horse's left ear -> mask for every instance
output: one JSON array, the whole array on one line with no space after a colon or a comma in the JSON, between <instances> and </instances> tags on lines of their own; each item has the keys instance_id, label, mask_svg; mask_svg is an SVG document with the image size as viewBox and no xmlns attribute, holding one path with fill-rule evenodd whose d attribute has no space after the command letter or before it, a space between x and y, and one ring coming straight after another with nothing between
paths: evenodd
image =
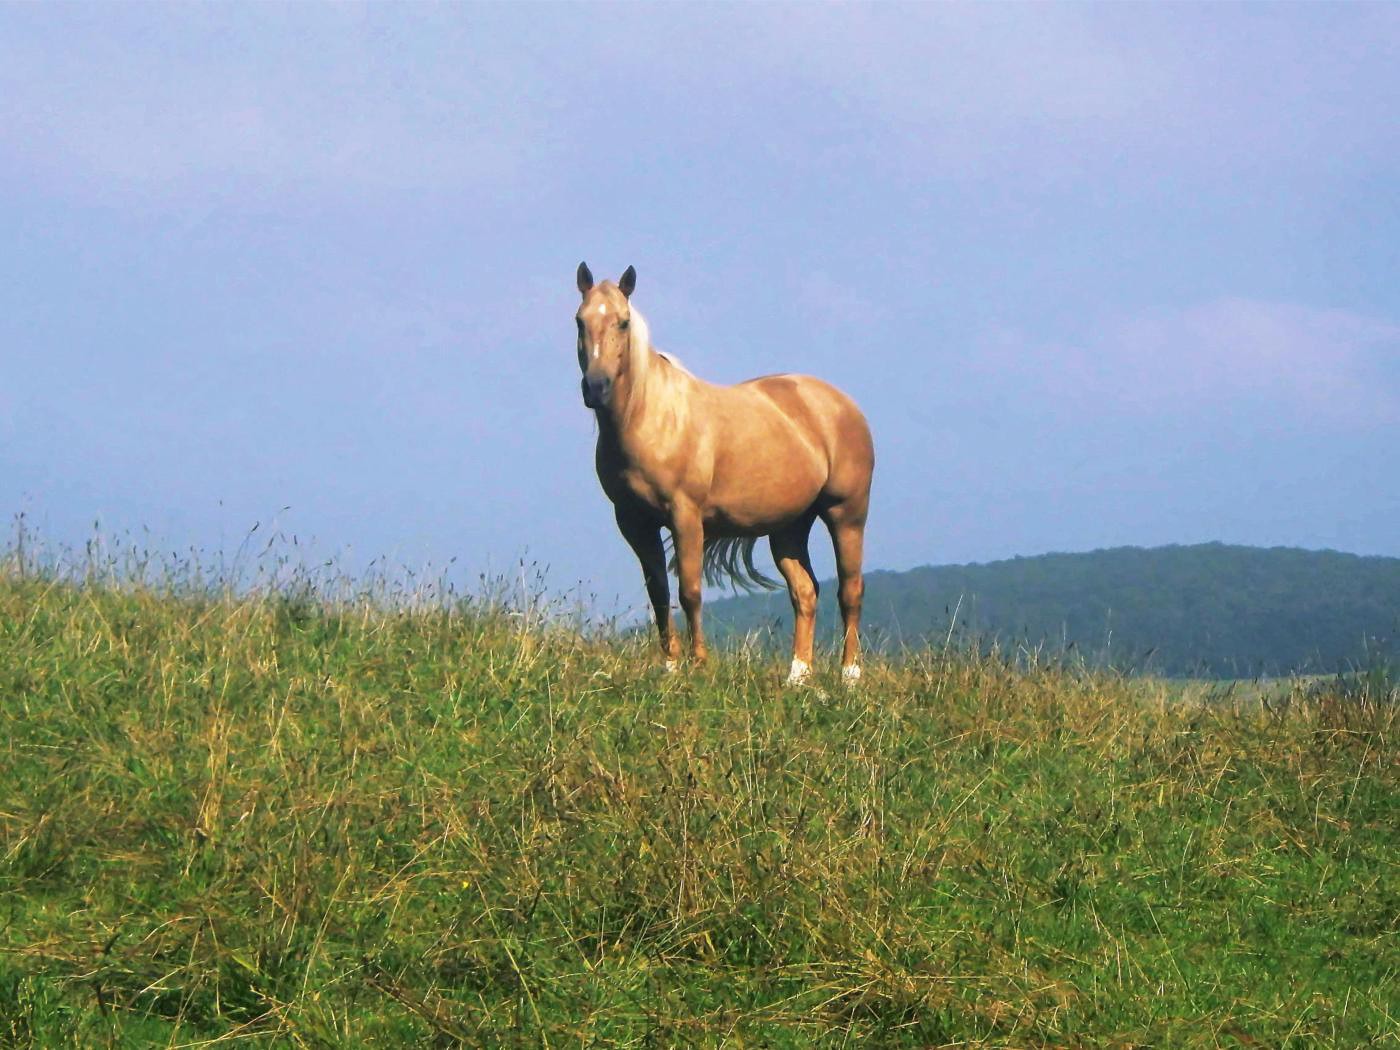
<instances>
[{"instance_id":1,"label":"horse's left ear","mask_svg":"<svg viewBox=\"0 0 1400 1050\"><path fill-rule=\"evenodd\" d=\"M633 266L629 265L620 278L618 284L619 288L625 296L629 298L635 288L636 280L636 272Z\"/></svg>"}]
</instances>

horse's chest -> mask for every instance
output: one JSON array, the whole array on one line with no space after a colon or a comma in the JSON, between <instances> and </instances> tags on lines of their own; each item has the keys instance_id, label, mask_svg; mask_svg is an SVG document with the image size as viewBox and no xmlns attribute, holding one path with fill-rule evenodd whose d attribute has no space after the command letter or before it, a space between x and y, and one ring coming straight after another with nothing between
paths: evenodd
<instances>
[{"instance_id":1,"label":"horse's chest","mask_svg":"<svg viewBox=\"0 0 1400 1050\"><path fill-rule=\"evenodd\" d=\"M664 512L669 504L660 485L643 469L636 466L626 466L607 463L600 457L598 465L598 475L605 493L614 504L630 505L635 506L639 504L658 512Z\"/></svg>"}]
</instances>

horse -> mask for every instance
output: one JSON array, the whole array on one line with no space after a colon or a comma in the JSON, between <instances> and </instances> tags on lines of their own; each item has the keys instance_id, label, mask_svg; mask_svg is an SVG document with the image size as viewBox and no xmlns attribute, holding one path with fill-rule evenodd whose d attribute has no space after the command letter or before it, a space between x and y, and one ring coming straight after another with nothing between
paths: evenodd
<instances>
[{"instance_id":1,"label":"horse","mask_svg":"<svg viewBox=\"0 0 1400 1050\"><path fill-rule=\"evenodd\" d=\"M812 672L818 585L808 553L809 532L820 517L834 544L843 630L841 680L850 687L860 679L859 624L863 594L862 556L874 461L873 439L866 418L849 396L820 379L798 374L767 375L730 386L713 385L692 374L677 359L652 347L646 318L631 303L637 272L630 265L617 281L596 284L585 262L578 266L577 351L584 405L594 412L597 421L596 472L622 535L640 561L667 671L677 670L681 647L672 623L664 530L669 530L681 605L688 624L692 659L699 664L708 656L702 628L702 576L712 584L728 580L745 589L780 586L754 568L753 551L758 538L768 536L771 554L788 589L794 614L794 643L787 684L800 686Z\"/></svg>"}]
</instances>

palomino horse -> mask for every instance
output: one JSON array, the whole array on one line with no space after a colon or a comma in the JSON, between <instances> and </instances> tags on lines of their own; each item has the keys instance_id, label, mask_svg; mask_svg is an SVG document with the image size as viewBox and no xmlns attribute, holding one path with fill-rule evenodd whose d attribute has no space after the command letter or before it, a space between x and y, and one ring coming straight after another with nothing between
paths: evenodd
<instances>
[{"instance_id":1,"label":"palomino horse","mask_svg":"<svg viewBox=\"0 0 1400 1050\"><path fill-rule=\"evenodd\" d=\"M823 519L833 539L839 578L839 600L844 626L842 680L851 685L860 678L858 626L863 592L862 549L874 460L872 437L866 419L849 397L821 380L801 375L771 375L726 387L706 383L651 346L647 323L630 302L637 275L630 265L618 282L595 284L587 265L580 263L576 280L583 301L576 316L583 399L598 420L596 467L601 485L614 506L618 527L640 561L668 669L674 669L681 650L671 620L663 528L671 530L682 606L688 621L693 659L706 659L701 619L701 578L774 586L752 566L756 538L767 534L775 563L787 583L796 622L789 684L802 683L812 666L818 585L809 560L808 535L815 519Z\"/></svg>"}]
</instances>

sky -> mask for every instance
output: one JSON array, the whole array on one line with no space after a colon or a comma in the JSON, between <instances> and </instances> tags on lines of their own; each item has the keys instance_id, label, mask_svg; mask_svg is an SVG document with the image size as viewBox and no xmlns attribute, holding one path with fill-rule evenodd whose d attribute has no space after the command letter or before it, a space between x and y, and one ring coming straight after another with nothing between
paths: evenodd
<instances>
[{"instance_id":1,"label":"sky","mask_svg":"<svg viewBox=\"0 0 1400 1050\"><path fill-rule=\"evenodd\" d=\"M538 562L552 590L577 589L607 609L641 607L640 576L591 470L595 424L579 398L573 319L577 262L614 279L630 263L655 342L716 383L784 370L814 373L851 392L870 418L878 450L866 567L890 569L1114 546L1221 541L1400 555L1400 5L835 5L9 5L0 9L0 504L54 545L133 535L161 550L236 551L255 527L346 565L449 566L464 579ZM813 539L819 573L832 564L820 529Z\"/></svg>"}]
</instances>

